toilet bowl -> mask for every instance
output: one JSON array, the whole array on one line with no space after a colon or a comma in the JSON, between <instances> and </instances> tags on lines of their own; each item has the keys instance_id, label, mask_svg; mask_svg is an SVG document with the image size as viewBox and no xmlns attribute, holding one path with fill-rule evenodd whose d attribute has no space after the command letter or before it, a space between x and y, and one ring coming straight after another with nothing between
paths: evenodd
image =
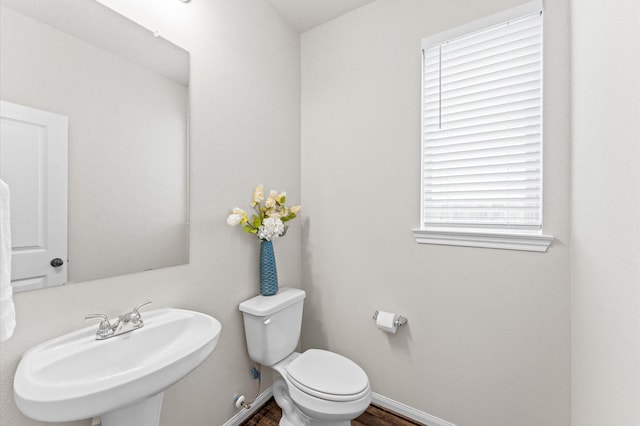
<instances>
[{"instance_id":1,"label":"toilet bowl","mask_svg":"<svg viewBox=\"0 0 640 426\"><path fill-rule=\"evenodd\" d=\"M285 383L286 387L274 386L274 396L277 402L280 393L291 398L295 409L300 410L296 414L302 419L299 424L322 425L349 425L351 420L363 413L371 402L371 389L367 375L357 364L347 358L335 353L322 350L312 349L302 353L294 353L286 359L271 367L281 375L280 380Z\"/></svg>"},{"instance_id":2,"label":"toilet bowl","mask_svg":"<svg viewBox=\"0 0 640 426\"><path fill-rule=\"evenodd\" d=\"M250 358L254 361L272 368L281 376L273 385L274 398L284 412L279 426L350 426L350 421L365 411L372 399L370 383L364 370L353 361L341 355L326 350L310 349L302 353L294 352L300 336L302 316L302 308L305 292L299 289L283 288L274 296L257 296L240 304L240 309L243 313L246 337Z\"/></svg>"}]
</instances>

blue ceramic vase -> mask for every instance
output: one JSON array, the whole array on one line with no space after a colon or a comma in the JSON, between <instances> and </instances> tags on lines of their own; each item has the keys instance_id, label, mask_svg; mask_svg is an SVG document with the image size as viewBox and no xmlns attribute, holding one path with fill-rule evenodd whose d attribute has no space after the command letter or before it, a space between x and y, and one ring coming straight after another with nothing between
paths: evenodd
<instances>
[{"instance_id":1,"label":"blue ceramic vase","mask_svg":"<svg viewBox=\"0 0 640 426\"><path fill-rule=\"evenodd\" d=\"M278 283L276 265L272 241L261 240L260 251L260 293L264 296L268 296L275 295L278 291Z\"/></svg>"}]
</instances>

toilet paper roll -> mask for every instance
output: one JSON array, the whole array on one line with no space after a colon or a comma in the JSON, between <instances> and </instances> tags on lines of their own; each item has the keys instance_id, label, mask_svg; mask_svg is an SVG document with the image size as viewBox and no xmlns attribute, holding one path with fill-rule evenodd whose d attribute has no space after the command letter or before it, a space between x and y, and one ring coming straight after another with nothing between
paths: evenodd
<instances>
[{"instance_id":1,"label":"toilet paper roll","mask_svg":"<svg viewBox=\"0 0 640 426\"><path fill-rule=\"evenodd\" d=\"M392 333L396 333L397 329L397 325L394 324L395 319L395 315L396 314L382 311L379 311L376 319L376 323L379 329Z\"/></svg>"}]
</instances>

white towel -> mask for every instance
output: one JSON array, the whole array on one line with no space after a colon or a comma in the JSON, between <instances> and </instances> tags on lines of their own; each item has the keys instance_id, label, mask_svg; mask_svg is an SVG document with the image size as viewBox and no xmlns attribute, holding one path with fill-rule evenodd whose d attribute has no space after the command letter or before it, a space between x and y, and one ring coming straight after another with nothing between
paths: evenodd
<instances>
[{"instance_id":1,"label":"white towel","mask_svg":"<svg viewBox=\"0 0 640 426\"><path fill-rule=\"evenodd\" d=\"M15 326L15 310L13 300L13 293L11 283L11 240L10 217L10 195L8 185L0 179L0 342L4 341L12 336Z\"/></svg>"}]
</instances>

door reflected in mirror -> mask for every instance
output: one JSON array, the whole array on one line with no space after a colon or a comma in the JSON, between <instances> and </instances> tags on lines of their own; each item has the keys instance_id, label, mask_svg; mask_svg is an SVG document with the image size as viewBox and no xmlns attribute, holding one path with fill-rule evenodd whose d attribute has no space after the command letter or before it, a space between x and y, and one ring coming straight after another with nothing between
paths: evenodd
<instances>
[{"instance_id":1,"label":"door reflected in mirror","mask_svg":"<svg viewBox=\"0 0 640 426\"><path fill-rule=\"evenodd\" d=\"M68 282L79 282L189 263L188 156L189 53L97 2L82 0L48 1L1 0L0 23L0 96L2 100L68 117L68 261L62 267L67 268ZM12 217L21 214L12 207Z\"/></svg>"}]
</instances>

